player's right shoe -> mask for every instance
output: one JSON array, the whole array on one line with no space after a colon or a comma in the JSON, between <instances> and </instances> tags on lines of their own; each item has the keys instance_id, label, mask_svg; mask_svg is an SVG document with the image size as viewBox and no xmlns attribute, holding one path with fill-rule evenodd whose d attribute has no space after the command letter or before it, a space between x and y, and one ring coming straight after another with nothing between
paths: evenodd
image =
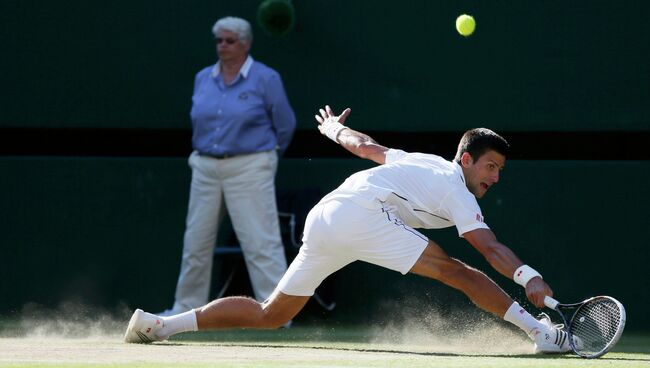
<instances>
[{"instance_id":1,"label":"player's right shoe","mask_svg":"<svg viewBox=\"0 0 650 368\"><path fill-rule=\"evenodd\" d=\"M131 318L124 336L124 341L127 343L150 343L156 341L162 341L163 339L159 338L156 334L163 326L163 321L160 317L150 313L147 313L140 309L136 309Z\"/></svg>"},{"instance_id":2,"label":"player's right shoe","mask_svg":"<svg viewBox=\"0 0 650 368\"><path fill-rule=\"evenodd\" d=\"M542 312L540 320L539 321L548 327L547 332L539 332L534 336L535 344L535 353L565 353L572 350L570 345L568 333L563 330L564 324L554 325L549 316ZM579 344L578 340L573 343Z\"/></svg>"}]
</instances>

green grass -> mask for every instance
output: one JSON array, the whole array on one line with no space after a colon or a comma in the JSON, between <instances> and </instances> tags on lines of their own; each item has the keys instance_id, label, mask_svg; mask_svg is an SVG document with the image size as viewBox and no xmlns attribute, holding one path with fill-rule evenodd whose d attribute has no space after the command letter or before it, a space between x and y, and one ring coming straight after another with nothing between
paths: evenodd
<instances>
[{"instance_id":1,"label":"green grass","mask_svg":"<svg viewBox=\"0 0 650 368\"><path fill-rule=\"evenodd\" d=\"M165 367L190 367L194 368L205 367L312 367L380 367L435 368L456 367L493 367L497 368L522 367L604 367L613 368L624 367L629 368L650 366L650 359L647 354L614 353L597 360L588 360L572 357L488 356L440 356L436 355L420 356L407 355L394 357L390 356L374 359L366 359L361 362L356 360L342 361L337 359L325 360L321 359L311 360L307 358L298 360L253 360L246 362L190 363L138 362L114 364L78 363L59 363L55 362L43 363L18 363L0 364L1 367L31 368L42 367L117 367L142 368Z\"/></svg>"},{"instance_id":2,"label":"green grass","mask_svg":"<svg viewBox=\"0 0 650 368\"><path fill-rule=\"evenodd\" d=\"M132 368L175 367L369 367L443 368L448 367L606 367L611 368L650 367L650 334L626 333L612 352L599 359L587 360L570 354L547 356L507 351L510 344L521 347L531 345L527 340L518 340L519 334L505 335L506 342L503 347L485 346L485 340L473 342L473 335L459 340L451 334L431 345L426 335L411 334L407 332L348 327L315 327L305 326L284 330L266 331L248 330L192 333L179 335L167 342L150 345L123 344L118 335L79 338L43 336L16 338L0 338L0 367L34 368L39 367L109 367ZM21 349L25 350L20 361L10 361L6 357Z\"/></svg>"}]
</instances>

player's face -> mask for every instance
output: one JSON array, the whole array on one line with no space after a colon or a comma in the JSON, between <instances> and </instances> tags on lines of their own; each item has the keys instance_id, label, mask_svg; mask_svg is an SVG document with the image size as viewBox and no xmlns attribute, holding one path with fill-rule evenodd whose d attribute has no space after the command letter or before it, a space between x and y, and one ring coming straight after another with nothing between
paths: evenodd
<instances>
[{"instance_id":1,"label":"player's face","mask_svg":"<svg viewBox=\"0 0 650 368\"><path fill-rule=\"evenodd\" d=\"M482 198L491 186L495 184L499 181L499 175L505 164L505 156L493 150L490 150L485 153L475 162L467 151L461 158L461 162L468 189L472 193L478 198Z\"/></svg>"},{"instance_id":2,"label":"player's face","mask_svg":"<svg viewBox=\"0 0 650 368\"><path fill-rule=\"evenodd\" d=\"M225 62L236 61L244 61L247 55L250 47L250 42L245 43L241 41L236 33L226 30L221 30L217 32L216 39L217 54L220 60Z\"/></svg>"}]
</instances>

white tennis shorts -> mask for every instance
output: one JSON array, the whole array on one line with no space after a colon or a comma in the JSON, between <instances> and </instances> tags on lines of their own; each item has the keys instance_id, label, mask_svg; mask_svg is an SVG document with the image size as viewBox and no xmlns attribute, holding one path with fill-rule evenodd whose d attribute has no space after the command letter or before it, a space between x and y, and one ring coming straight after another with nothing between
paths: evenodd
<instances>
[{"instance_id":1,"label":"white tennis shorts","mask_svg":"<svg viewBox=\"0 0 650 368\"><path fill-rule=\"evenodd\" d=\"M405 224L380 202L367 206L360 205L347 198L335 198L316 205L309 213L306 219L302 247L278 285L278 289L285 294L297 296L312 296L315 290L326 277L350 263L357 260L363 261L407 274L428 245L428 238Z\"/></svg>"}]
</instances>

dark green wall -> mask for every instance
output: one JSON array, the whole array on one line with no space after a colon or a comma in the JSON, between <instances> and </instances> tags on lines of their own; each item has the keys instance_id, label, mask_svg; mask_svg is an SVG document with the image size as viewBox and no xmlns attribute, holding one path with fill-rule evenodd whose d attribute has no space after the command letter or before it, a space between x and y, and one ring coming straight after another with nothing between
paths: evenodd
<instances>
[{"instance_id":1,"label":"dark green wall","mask_svg":"<svg viewBox=\"0 0 650 368\"><path fill-rule=\"evenodd\" d=\"M650 125L650 27L644 18L650 11L650 1L410 1L403 4L389 1L295 0L297 27L285 38L270 38L254 23L253 56L280 71L302 130L313 129L314 110L326 103L354 108L351 121L359 130L457 132L482 124L498 131L522 132L611 131L648 132ZM69 300L107 307L124 304L156 311L170 306L179 266L190 172L185 157L159 158L129 157L47 157L0 156L0 314L12 314L30 302L51 306ZM193 78L199 69L216 61L210 28L217 18L234 14L253 20L259 1L83 1L5 0L0 3L0 89L0 134L17 127L42 134L41 128L167 129L187 129ZM650 302L647 240L650 234L648 188L650 161L539 161L510 161L501 182L482 203L486 219L502 241L544 274L561 300L572 301L596 294L613 294L628 306L630 329L650 329L650 320L642 307ZM392 301L447 304L464 299L438 284L356 263L340 273L338 318L349 316L381 319ZM308 150L281 162L278 183L281 188L317 185L329 191L352 172L371 164L355 159L312 159ZM450 229L428 233L451 253L484 270L521 299L521 289L492 271L470 247ZM454 19L463 12L476 16L477 32L466 40L454 32Z\"/></svg>"},{"instance_id":2,"label":"dark green wall","mask_svg":"<svg viewBox=\"0 0 650 368\"><path fill-rule=\"evenodd\" d=\"M312 127L314 110L328 102L337 107L352 106L355 125L363 129L418 131L454 130L483 125L499 130L648 130L650 117L650 28L644 17L650 12L650 2L638 0L608 1L411 1L403 4L389 1L295 0L297 18L296 29L285 38L269 38L254 21L255 38L252 55L281 72L302 129ZM0 106L0 127L100 127L189 128L188 116L194 73L216 60L210 28L218 17L233 14L253 19L259 0L223 1L69 1L4 0L0 5L0 35L4 57L0 59L0 84L4 90ZM476 16L477 32L465 40L454 31L455 16L465 12Z\"/></svg>"},{"instance_id":3,"label":"dark green wall","mask_svg":"<svg viewBox=\"0 0 650 368\"><path fill-rule=\"evenodd\" d=\"M19 311L28 302L52 306L68 299L109 308L121 304L153 310L161 310L171 305L180 259L190 173L184 158L0 158L0 187L2 210L0 221L3 266L0 270L0 312L6 314ZM650 321L642 306L650 302L650 281L646 266L650 261L646 240L649 234L647 183L650 179L650 162L540 161L511 161L497 186L480 202L487 222L502 241L512 247L521 258L542 272L561 300L574 301L597 294L611 294L627 305L631 329L650 328ZM432 282L356 263L340 272L337 283L339 307L338 318L386 318L374 315L389 303L406 299L427 308L426 304L463 300L459 294ZM352 172L372 165L359 159L285 159L280 164L278 186L284 188L318 185L328 192ZM491 270L484 260L452 229L425 232L450 253L485 271L517 297L524 298L521 288Z\"/></svg>"}]
</instances>

